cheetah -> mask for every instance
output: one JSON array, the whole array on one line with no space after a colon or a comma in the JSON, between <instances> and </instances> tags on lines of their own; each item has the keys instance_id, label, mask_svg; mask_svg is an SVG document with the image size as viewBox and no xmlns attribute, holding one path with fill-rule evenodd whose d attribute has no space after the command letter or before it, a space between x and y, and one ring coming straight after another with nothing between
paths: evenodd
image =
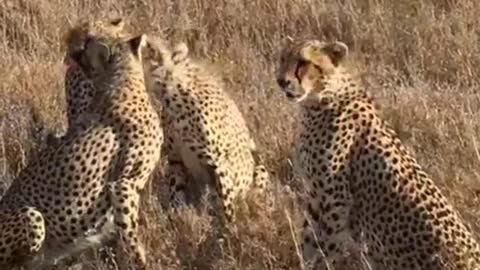
<instances>
[{"instance_id":1,"label":"cheetah","mask_svg":"<svg viewBox=\"0 0 480 270\"><path fill-rule=\"evenodd\" d=\"M366 247L365 254L374 269L384 269L401 270L480 269L480 247L469 228L427 174L402 144L397 135L379 115L372 98L354 72L350 71L346 62L349 48L342 42L327 42L313 39L292 41L282 49L277 74L277 83L287 98L299 105L302 115L302 130L297 141L295 166L306 183L308 194L306 200L302 250L307 270L317 266L324 270L329 263L336 264L343 248L353 239L355 244L362 242Z\"/></svg>"},{"instance_id":2,"label":"cheetah","mask_svg":"<svg viewBox=\"0 0 480 270\"><path fill-rule=\"evenodd\" d=\"M234 219L234 199L243 197L247 191L256 190L261 194L268 188L269 174L258 158L255 144L249 132L246 122L234 101L227 95L218 79L212 74L206 71L204 66L190 58L188 47L182 41L170 49L163 40L150 38L145 51L145 70L147 87L162 103L161 121L165 136L165 142L162 151L167 157L168 163L165 174L169 182L170 200L172 206L176 207L185 202L186 198L186 189L188 182L188 174L196 181L203 181L214 185L218 195L222 200L222 206L226 220L231 223Z\"/></svg>"},{"instance_id":3,"label":"cheetah","mask_svg":"<svg viewBox=\"0 0 480 270\"><path fill-rule=\"evenodd\" d=\"M159 160L163 135L160 126L160 120L145 89L141 52L146 44L146 35L141 35L127 40L101 36L88 38L84 48L71 54L71 63L76 63L93 82L96 90L94 103L89 105L89 121L76 121L68 135L61 137L56 146L48 147L18 175L0 202L2 217L0 229L0 251L0 262L6 264L18 264L30 269L56 264L60 260L90 247L100 245L117 234L120 246L125 248L126 256L120 256L127 261L123 265L134 264L136 269L146 269L146 260L143 246L138 238L138 215L140 194ZM7 219L2 216L7 211Z\"/></svg>"}]
</instances>

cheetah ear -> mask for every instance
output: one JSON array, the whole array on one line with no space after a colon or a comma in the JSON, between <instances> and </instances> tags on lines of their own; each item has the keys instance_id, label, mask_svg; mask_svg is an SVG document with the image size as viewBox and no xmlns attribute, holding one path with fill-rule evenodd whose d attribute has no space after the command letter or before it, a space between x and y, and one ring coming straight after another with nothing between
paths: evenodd
<instances>
[{"instance_id":1,"label":"cheetah ear","mask_svg":"<svg viewBox=\"0 0 480 270\"><path fill-rule=\"evenodd\" d=\"M317 62L315 60L319 57L320 57L322 53L320 50L318 42L314 41L310 42L309 42L301 49L300 54L303 59L307 61L313 62Z\"/></svg>"},{"instance_id":2,"label":"cheetah ear","mask_svg":"<svg viewBox=\"0 0 480 270\"><path fill-rule=\"evenodd\" d=\"M188 47L184 42L180 42L174 46L172 56L172 60L175 62L179 62L186 58L188 55L189 51Z\"/></svg>"},{"instance_id":3,"label":"cheetah ear","mask_svg":"<svg viewBox=\"0 0 480 270\"><path fill-rule=\"evenodd\" d=\"M133 54L140 59L141 59L142 53L141 53L143 48L146 46L147 42L147 37L145 34L141 34L141 35L134 37L127 41L130 46L131 49Z\"/></svg>"},{"instance_id":4,"label":"cheetah ear","mask_svg":"<svg viewBox=\"0 0 480 270\"><path fill-rule=\"evenodd\" d=\"M302 49L301 54L304 59L308 61L315 62L319 61L319 58L326 55L330 59L332 63L335 67L339 65L346 57L348 53L348 48L345 43L336 41L337 42L324 43L314 40L316 41L312 41Z\"/></svg>"},{"instance_id":5,"label":"cheetah ear","mask_svg":"<svg viewBox=\"0 0 480 270\"><path fill-rule=\"evenodd\" d=\"M332 63L334 66L338 66L347 56L349 51L348 47L345 43L338 41L334 41L336 42L331 42L326 44L322 49L322 51L326 53L329 57L331 59Z\"/></svg>"},{"instance_id":6,"label":"cheetah ear","mask_svg":"<svg viewBox=\"0 0 480 270\"><path fill-rule=\"evenodd\" d=\"M157 63L163 65L164 65L167 60L167 62L171 61L171 51L169 47L167 46L165 41L159 37L155 35L149 35L147 39L145 49L144 48L142 57L146 60L152 60Z\"/></svg>"},{"instance_id":7,"label":"cheetah ear","mask_svg":"<svg viewBox=\"0 0 480 270\"><path fill-rule=\"evenodd\" d=\"M64 39L64 44L68 53L72 52L79 49L83 49L86 37L86 32L84 28L84 25L77 25L66 32L63 39Z\"/></svg>"}]
</instances>

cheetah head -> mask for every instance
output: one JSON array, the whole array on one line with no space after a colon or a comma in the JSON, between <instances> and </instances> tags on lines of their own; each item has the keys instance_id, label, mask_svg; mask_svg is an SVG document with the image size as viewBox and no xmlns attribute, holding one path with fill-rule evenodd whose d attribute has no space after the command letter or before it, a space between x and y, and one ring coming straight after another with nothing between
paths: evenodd
<instances>
[{"instance_id":1,"label":"cheetah head","mask_svg":"<svg viewBox=\"0 0 480 270\"><path fill-rule=\"evenodd\" d=\"M89 38L85 43L84 48L71 54L71 59L76 65L80 67L87 77L94 80L103 79L104 75L115 73L119 65L123 65L126 63L132 63L143 72L142 65L142 51L146 44L146 40L147 38L145 34L140 35L129 39L105 37L102 36ZM127 64L132 68L134 67L130 64Z\"/></svg>"},{"instance_id":2,"label":"cheetah head","mask_svg":"<svg viewBox=\"0 0 480 270\"><path fill-rule=\"evenodd\" d=\"M144 50L143 59L145 74L145 80L148 89L157 89L157 84L163 82L171 73L174 70L185 65L187 61L189 53L188 47L184 42L180 42L172 47L168 46L167 42L160 38L151 36L147 41L147 44ZM164 87L160 87L161 90Z\"/></svg>"},{"instance_id":3,"label":"cheetah head","mask_svg":"<svg viewBox=\"0 0 480 270\"><path fill-rule=\"evenodd\" d=\"M114 18L105 20L87 21L79 24L70 30L67 34L65 40L65 44L67 48L67 54L64 60L66 64L73 64L73 62L70 62L70 55L81 50L85 47L87 41L93 37L98 36L123 37L127 35L125 28L125 21L120 17L116 17Z\"/></svg>"},{"instance_id":4,"label":"cheetah head","mask_svg":"<svg viewBox=\"0 0 480 270\"><path fill-rule=\"evenodd\" d=\"M149 65L149 69L155 69L161 66L167 68L178 65L185 61L188 56L189 52L188 46L183 42L178 43L171 49L166 43L166 41L160 38L152 36L148 39L146 47L144 51L144 57L145 63Z\"/></svg>"},{"instance_id":5,"label":"cheetah head","mask_svg":"<svg viewBox=\"0 0 480 270\"><path fill-rule=\"evenodd\" d=\"M319 94L325 87L325 81L337 73L342 62L346 57L348 53L348 49L347 45L341 42L324 42L316 40L300 41L292 42L283 48L280 57L280 61L277 73L277 82L280 87L288 98L299 102L305 99L311 94Z\"/></svg>"}]
</instances>

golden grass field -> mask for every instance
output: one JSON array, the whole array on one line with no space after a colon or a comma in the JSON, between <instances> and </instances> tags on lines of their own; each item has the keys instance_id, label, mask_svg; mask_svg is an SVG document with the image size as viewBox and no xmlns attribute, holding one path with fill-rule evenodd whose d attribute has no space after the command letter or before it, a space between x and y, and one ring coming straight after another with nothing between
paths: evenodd
<instances>
[{"instance_id":1,"label":"golden grass field","mask_svg":"<svg viewBox=\"0 0 480 270\"><path fill-rule=\"evenodd\" d=\"M296 244L301 222L298 198L301 191L299 183L293 179L288 157L295 135L297 117L295 105L289 103L276 86L274 74L279 50L287 35L296 38L308 37L344 41L351 49L351 64L359 72L380 106L384 116L453 203L475 230L479 232L480 156L480 75L480 2L475 0L431 0L417 1L395 0L220 0L116 0L35 0L2 0L0 6L0 186L3 191L40 146L48 132L63 132L66 126L63 84L63 34L82 18L98 19L115 13L125 16L132 30L155 33L170 40L187 42L194 56L212 63L223 78L228 90L239 104L246 117L275 183L275 210L268 213L252 201L238 219L238 235L230 235L222 245L214 239L211 218L203 211L188 210L169 218L159 204L163 197L162 177L155 177L147 192L142 210L142 234L152 269L301 269ZM82 256L81 260L87 269L104 269L94 257ZM358 269L353 258L343 269Z\"/></svg>"}]
</instances>

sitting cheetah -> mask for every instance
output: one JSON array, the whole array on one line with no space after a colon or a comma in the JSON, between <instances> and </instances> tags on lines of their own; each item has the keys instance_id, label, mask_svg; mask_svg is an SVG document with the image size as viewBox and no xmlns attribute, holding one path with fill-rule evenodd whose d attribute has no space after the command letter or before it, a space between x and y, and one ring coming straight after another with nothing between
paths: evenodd
<instances>
[{"instance_id":1,"label":"sitting cheetah","mask_svg":"<svg viewBox=\"0 0 480 270\"><path fill-rule=\"evenodd\" d=\"M145 44L145 35L126 40L103 37L89 38L84 48L71 55L73 63L78 64L95 85L95 103L90 105L89 112L94 120L76 122L68 135L61 138L55 147L48 147L20 173L9 188L0 203L1 213L9 212L7 218L2 217L0 229L0 257L3 263L13 263L20 258L28 257L25 261L17 262L32 270L45 265L54 264L60 259L94 245L100 244L114 233L118 233L120 242L124 244L128 256L138 269L146 269L146 261L143 248L137 236L139 199L140 193L159 159L162 140L159 118L150 101L145 88L141 51Z\"/></svg>"},{"instance_id":2,"label":"sitting cheetah","mask_svg":"<svg viewBox=\"0 0 480 270\"><path fill-rule=\"evenodd\" d=\"M187 182L186 172L190 173L196 181L214 182L218 195L222 198L224 213L227 221L231 222L234 218L234 199L244 196L248 190L253 187L262 191L268 187L269 177L268 173L263 166L254 160L256 147L241 113L232 99L227 95L219 81L199 64L191 60L188 55L188 48L184 43L180 43L171 50L159 39L149 39L145 53L145 70L147 87L162 101L162 125L166 137L162 153L166 153L168 160L168 166L166 170L166 177L170 183L170 199L173 204L185 201L185 190Z\"/></svg>"},{"instance_id":3,"label":"sitting cheetah","mask_svg":"<svg viewBox=\"0 0 480 270\"><path fill-rule=\"evenodd\" d=\"M375 269L407 270L480 269L480 247L468 227L429 177L401 143L396 134L379 116L369 95L354 74L348 71L344 63L348 50L347 46L340 42L323 42L316 40L294 41L283 49L277 76L278 84L288 98L298 103L303 113L302 123L303 129L297 142L296 164L309 189L303 235L303 255L308 267L316 264L322 251L328 262L335 262L351 236L358 244L362 238L367 247L367 255Z\"/></svg>"}]
</instances>

